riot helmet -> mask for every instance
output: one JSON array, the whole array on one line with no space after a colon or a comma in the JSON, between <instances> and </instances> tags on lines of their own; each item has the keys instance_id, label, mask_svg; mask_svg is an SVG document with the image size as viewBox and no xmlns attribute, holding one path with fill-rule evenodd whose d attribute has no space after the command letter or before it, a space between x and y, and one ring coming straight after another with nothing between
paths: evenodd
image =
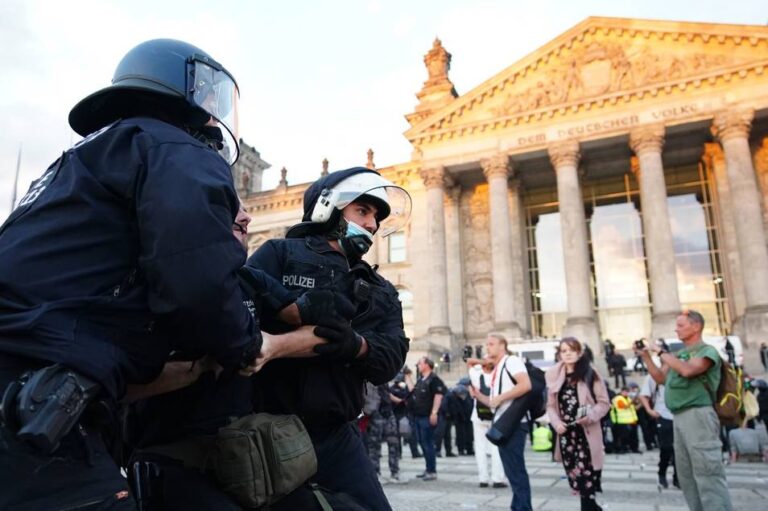
<instances>
[{"instance_id":1,"label":"riot helmet","mask_svg":"<svg viewBox=\"0 0 768 511\"><path fill-rule=\"evenodd\" d=\"M126 54L116 68L111 85L84 98L70 111L69 122L74 131L83 137L119 119L141 115L159 118L188 129L198 138L205 137L231 166L239 156L238 112L239 90L234 78L226 69L199 48L181 41L169 39L155 39L140 44Z\"/></svg>"},{"instance_id":2,"label":"riot helmet","mask_svg":"<svg viewBox=\"0 0 768 511\"><path fill-rule=\"evenodd\" d=\"M323 234L329 239L339 240L341 248L347 256L361 257L372 244L372 233L343 218L342 210L351 203L362 200L376 207L377 234L385 237L405 226L410 218L411 208L411 198L407 191L384 178L376 171L363 167L355 167L349 169L333 172L313 183L304 193L304 215L301 223L294 226L288 232L287 237L298 237L310 234Z\"/></svg>"}]
</instances>

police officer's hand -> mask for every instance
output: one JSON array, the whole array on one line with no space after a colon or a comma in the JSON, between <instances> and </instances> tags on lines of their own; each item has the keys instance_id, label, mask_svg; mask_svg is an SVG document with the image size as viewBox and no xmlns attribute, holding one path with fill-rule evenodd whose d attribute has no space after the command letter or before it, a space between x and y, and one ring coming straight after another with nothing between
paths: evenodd
<instances>
[{"instance_id":1,"label":"police officer's hand","mask_svg":"<svg viewBox=\"0 0 768 511\"><path fill-rule=\"evenodd\" d=\"M318 337L327 339L328 343L315 346L312 350L322 357L336 361L353 361L358 355L363 345L363 340L361 336L356 333L348 322L339 322L318 326L314 330L314 334Z\"/></svg>"},{"instance_id":2,"label":"police officer's hand","mask_svg":"<svg viewBox=\"0 0 768 511\"><path fill-rule=\"evenodd\" d=\"M310 290L300 296L296 301L302 325L333 325L340 322L349 321L355 316L356 309L352 302L339 292L327 289L320 289L318 290Z\"/></svg>"}]
</instances>

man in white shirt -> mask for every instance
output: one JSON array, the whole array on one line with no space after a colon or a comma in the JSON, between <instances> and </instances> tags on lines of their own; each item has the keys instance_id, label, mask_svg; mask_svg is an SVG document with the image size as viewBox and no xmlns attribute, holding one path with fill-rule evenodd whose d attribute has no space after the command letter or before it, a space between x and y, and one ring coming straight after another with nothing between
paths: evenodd
<instances>
[{"instance_id":1,"label":"man in white shirt","mask_svg":"<svg viewBox=\"0 0 768 511\"><path fill-rule=\"evenodd\" d=\"M501 459L497 448L485 436L492 423L493 413L488 406L476 399L471 416L474 436L474 449L478 472L479 485L481 488L488 487L490 479L494 488L506 487ZM468 372L472 388L477 390L486 395L490 395L490 388L493 369L493 363L488 360L482 360L483 363L471 364ZM490 454L491 460L491 473L489 478L488 463L487 458Z\"/></svg>"},{"instance_id":2,"label":"man in white shirt","mask_svg":"<svg viewBox=\"0 0 768 511\"><path fill-rule=\"evenodd\" d=\"M486 396L473 388L471 392L474 398L489 407L494 413L494 422L507 410L514 400L531 391L531 382L523 361L518 357L508 355L506 338L498 334L489 334L486 341L487 357L494 362L494 370L491 376L491 396ZM532 511L530 483L525 465L524 453L525 443L530 429L527 419L523 418L515 428L507 441L498 447L503 467L513 492L511 511Z\"/></svg>"}]
</instances>

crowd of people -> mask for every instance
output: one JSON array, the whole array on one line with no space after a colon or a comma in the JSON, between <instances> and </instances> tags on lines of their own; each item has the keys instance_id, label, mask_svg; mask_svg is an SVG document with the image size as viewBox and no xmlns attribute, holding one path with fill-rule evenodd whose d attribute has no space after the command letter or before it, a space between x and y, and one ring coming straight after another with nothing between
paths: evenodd
<instances>
[{"instance_id":1,"label":"crowd of people","mask_svg":"<svg viewBox=\"0 0 768 511\"><path fill-rule=\"evenodd\" d=\"M513 497L511 509L530 509L531 492L525 465L524 448L529 432L532 451L551 452L553 460L561 462L570 487L581 500L581 510L597 510L606 454L638 453L658 450L658 487L663 490L673 487L681 490L691 510L702 510L705 502L716 503L706 509L730 509L730 499L723 466L731 462L768 462L768 437L765 426L768 415L768 384L742 376L744 387L739 423L722 423L713 405L724 367L731 367L728 356L701 341L704 319L697 311L686 311L677 318L676 331L684 346L674 355L665 350L666 343L635 343L635 353L644 371L638 375L640 383L619 381L615 387L595 369L586 345L571 337L559 341L556 364L546 370L546 413L538 418L531 412L515 424L514 431L500 444L491 443L493 426L516 399L521 400L527 394L516 386L526 380L531 369L519 358L510 354L504 336L490 333L485 344L486 357L472 358L472 351L467 349L468 376L449 389L434 371L434 364L428 357L418 360L416 384L411 373L401 374L389 388L390 399L400 408L398 423L406 425L407 435L401 435L402 442L409 443L412 458L425 457L425 471L417 477L427 482L437 479L437 453L445 446L445 456L455 456L451 443L446 444L444 431L456 428L456 449L460 455L474 455L477 463L477 484L482 488L511 486ZM390 459L402 456L399 440L390 451ZM393 483L406 483L390 462ZM471 424L471 447L466 442L466 426ZM615 360L617 351L608 354Z\"/></svg>"},{"instance_id":2,"label":"crowd of people","mask_svg":"<svg viewBox=\"0 0 768 511\"><path fill-rule=\"evenodd\" d=\"M666 489L668 467L692 510L731 509L721 448L724 439L732 461L765 460L767 443L754 426L766 420L768 385L755 381L743 396L743 421L723 427L713 405L721 383L731 375L717 350L702 341L703 316L687 310L677 318L677 334L685 347L673 355L662 344L636 345L637 367L648 373L642 387L626 381L623 356L608 342L605 349L618 392L614 393L593 366L589 345L571 337L559 342L557 363L544 372L511 353L503 335L488 334L484 358L467 358L468 376L449 389L428 357L418 359L415 374L403 366L409 348L396 288L363 259L374 238L402 229L411 213L408 193L370 169L359 167L333 172L312 183L303 196L303 218L280 239L269 240L246 260L245 240L250 218L235 193L229 166L238 158L237 84L229 72L201 49L177 40L152 40L135 47L120 61L110 86L83 99L70 111L70 126L85 139L63 153L30 188L0 230L0 482L0 508L49 509L279 509L390 510L382 485L407 482L399 471L404 439L426 466L418 478L426 482L438 480L438 457L475 456L480 487L511 487L513 511L531 511L531 490L524 451L530 435L535 450L552 450L584 510L597 510L606 452L639 452L639 430L647 449L660 448L659 484ZM387 445L388 472L382 469L382 443ZM762 364L768 365L768 349L761 347Z\"/></svg>"}]
</instances>

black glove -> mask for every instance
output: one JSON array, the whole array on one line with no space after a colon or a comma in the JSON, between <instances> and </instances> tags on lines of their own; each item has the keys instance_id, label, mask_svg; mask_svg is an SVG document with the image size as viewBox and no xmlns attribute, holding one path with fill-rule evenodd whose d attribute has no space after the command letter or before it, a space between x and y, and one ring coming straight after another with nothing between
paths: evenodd
<instances>
[{"instance_id":1,"label":"black glove","mask_svg":"<svg viewBox=\"0 0 768 511\"><path fill-rule=\"evenodd\" d=\"M338 323L349 322L354 316L356 312L356 308L348 299L338 292L326 289L321 290L310 290L301 295L295 302L298 309L302 325L328 325L332 326Z\"/></svg>"},{"instance_id":2,"label":"black glove","mask_svg":"<svg viewBox=\"0 0 768 511\"><path fill-rule=\"evenodd\" d=\"M329 344L321 344L314 347L313 351L322 357L335 361L349 362L354 360L357 356L362 345L362 337L355 332L349 323L345 322L338 322L331 325L317 326L313 331L316 336L327 340Z\"/></svg>"}]
</instances>

